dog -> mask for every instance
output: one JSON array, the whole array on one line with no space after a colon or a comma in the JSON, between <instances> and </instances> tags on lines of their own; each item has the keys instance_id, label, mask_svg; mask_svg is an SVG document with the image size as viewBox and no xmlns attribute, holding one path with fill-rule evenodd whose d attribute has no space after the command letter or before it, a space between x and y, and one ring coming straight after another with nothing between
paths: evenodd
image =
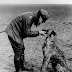
<instances>
[{"instance_id":1,"label":"dog","mask_svg":"<svg viewBox=\"0 0 72 72\"><path fill-rule=\"evenodd\" d=\"M45 39L44 43L42 47L43 55L44 56L41 68L41 72L66 72L67 71L68 72L72 72L72 71L70 71L70 70L67 65L65 55L64 57L64 52L61 51L56 44L56 37L57 35L55 31L53 30L47 30L46 33L47 35ZM62 70L58 68L60 67L57 65L60 65L63 69Z\"/></svg>"}]
</instances>

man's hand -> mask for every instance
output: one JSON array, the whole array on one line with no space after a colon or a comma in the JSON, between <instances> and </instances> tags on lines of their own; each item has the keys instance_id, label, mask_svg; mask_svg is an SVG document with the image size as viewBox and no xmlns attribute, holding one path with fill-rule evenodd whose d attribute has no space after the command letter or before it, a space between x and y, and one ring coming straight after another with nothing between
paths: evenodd
<instances>
[{"instance_id":1,"label":"man's hand","mask_svg":"<svg viewBox=\"0 0 72 72\"><path fill-rule=\"evenodd\" d=\"M43 35L47 32L44 31L39 31L39 34Z\"/></svg>"}]
</instances>

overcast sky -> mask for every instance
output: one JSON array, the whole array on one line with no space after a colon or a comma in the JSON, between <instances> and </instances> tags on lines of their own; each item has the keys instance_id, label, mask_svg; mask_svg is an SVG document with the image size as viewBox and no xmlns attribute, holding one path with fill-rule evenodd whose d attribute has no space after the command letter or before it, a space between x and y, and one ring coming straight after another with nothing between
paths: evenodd
<instances>
[{"instance_id":1,"label":"overcast sky","mask_svg":"<svg viewBox=\"0 0 72 72\"><path fill-rule=\"evenodd\" d=\"M72 0L0 0L0 4L72 4Z\"/></svg>"}]
</instances>

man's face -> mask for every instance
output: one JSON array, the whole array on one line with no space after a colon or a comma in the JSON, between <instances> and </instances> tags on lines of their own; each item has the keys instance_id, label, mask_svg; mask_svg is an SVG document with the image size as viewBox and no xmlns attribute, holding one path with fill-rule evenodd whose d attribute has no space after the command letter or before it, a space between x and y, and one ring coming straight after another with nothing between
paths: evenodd
<instances>
[{"instance_id":1,"label":"man's face","mask_svg":"<svg viewBox=\"0 0 72 72\"><path fill-rule=\"evenodd\" d=\"M42 18L40 17L37 23L36 21L35 23L36 28L38 26L42 23Z\"/></svg>"},{"instance_id":2,"label":"man's face","mask_svg":"<svg viewBox=\"0 0 72 72\"><path fill-rule=\"evenodd\" d=\"M40 16L39 21L38 23L41 24L42 22L42 18Z\"/></svg>"},{"instance_id":3,"label":"man's face","mask_svg":"<svg viewBox=\"0 0 72 72\"><path fill-rule=\"evenodd\" d=\"M35 23L36 27L40 25L41 23L45 23L46 21L46 19L42 19L42 17L40 17L38 22Z\"/></svg>"},{"instance_id":4,"label":"man's face","mask_svg":"<svg viewBox=\"0 0 72 72\"><path fill-rule=\"evenodd\" d=\"M46 19L42 19L40 16L38 23L39 26L41 23L45 23L46 21Z\"/></svg>"}]
</instances>

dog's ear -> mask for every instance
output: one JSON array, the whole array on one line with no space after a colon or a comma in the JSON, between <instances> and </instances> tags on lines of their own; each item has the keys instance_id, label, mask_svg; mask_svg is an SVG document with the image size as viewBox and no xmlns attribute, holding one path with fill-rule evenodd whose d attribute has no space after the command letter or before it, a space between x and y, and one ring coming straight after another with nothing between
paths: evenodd
<instances>
[{"instance_id":1,"label":"dog's ear","mask_svg":"<svg viewBox=\"0 0 72 72\"><path fill-rule=\"evenodd\" d=\"M55 37L57 35L55 31L52 31L52 33Z\"/></svg>"},{"instance_id":2,"label":"dog's ear","mask_svg":"<svg viewBox=\"0 0 72 72\"><path fill-rule=\"evenodd\" d=\"M51 37L52 35L56 36L57 35L55 31L52 31L49 36Z\"/></svg>"}]
</instances>

